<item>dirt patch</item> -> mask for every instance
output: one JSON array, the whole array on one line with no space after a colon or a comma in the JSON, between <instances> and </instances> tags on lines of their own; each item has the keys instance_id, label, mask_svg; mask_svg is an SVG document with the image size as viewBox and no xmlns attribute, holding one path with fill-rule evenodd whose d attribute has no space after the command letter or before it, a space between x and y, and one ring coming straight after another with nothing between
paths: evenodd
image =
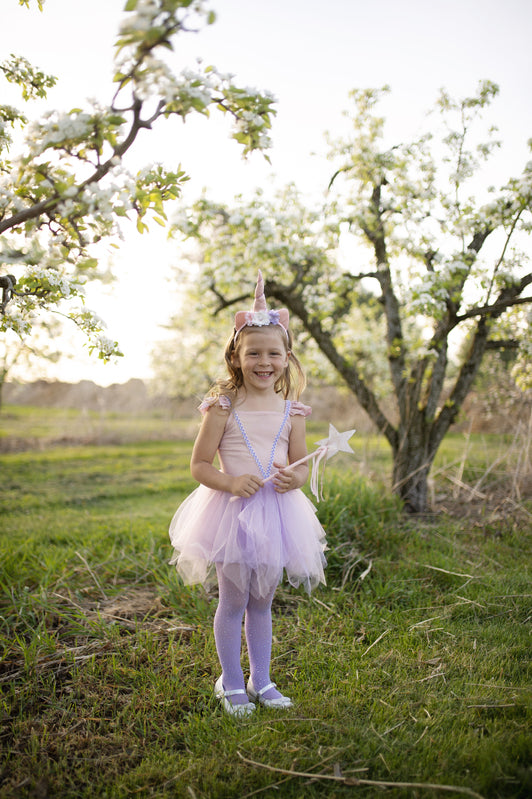
<instances>
[{"instance_id":1,"label":"dirt patch","mask_svg":"<svg viewBox=\"0 0 532 799\"><path fill-rule=\"evenodd\" d=\"M147 586L127 590L116 596L95 601L88 600L80 605L88 620L98 620L131 630L145 629L154 632L168 633L175 632L186 635L195 630L191 626L182 624L175 618L174 611L163 604L160 596L152 589Z\"/></svg>"},{"instance_id":2,"label":"dirt patch","mask_svg":"<svg viewBox=\"0 0 532 799\"><path fill-rule=\"evenodd\" d=\"M440 496L434 504L434 510L438 513L443 513L453 518L469 521L473 525L495 535L503 535L529 528L532 523L532 515L526 506L532 496L532 473L521 477L518 486L511 478L501 479L480 491L472 487L464 486L459 491L444 497Z\"/></svg>"}]
</instances>

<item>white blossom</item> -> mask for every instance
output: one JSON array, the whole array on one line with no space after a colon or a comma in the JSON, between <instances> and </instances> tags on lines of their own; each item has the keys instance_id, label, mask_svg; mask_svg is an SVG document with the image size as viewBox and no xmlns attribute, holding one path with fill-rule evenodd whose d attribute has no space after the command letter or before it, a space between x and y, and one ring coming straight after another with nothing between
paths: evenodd
<instances>
[{"instance_id":1,"label":"white blossom","mask_svg":"<svg viewBox=\"0 0 532 799\"><path fill-rule=\"evenodd\" d=\"M104 357L108 358L115 354L116 346L115 342L109 338L102 335L99 335L96 340L95 343L99 351Z\"/></svg>"}]
</instances>

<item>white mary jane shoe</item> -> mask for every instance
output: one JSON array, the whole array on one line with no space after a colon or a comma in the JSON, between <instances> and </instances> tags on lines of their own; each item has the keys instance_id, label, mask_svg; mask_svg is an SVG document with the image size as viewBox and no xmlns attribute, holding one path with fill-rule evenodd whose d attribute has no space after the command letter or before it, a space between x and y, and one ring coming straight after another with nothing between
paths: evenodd
<instances>
[{"instance_id":1,"label":"white mary jane shoe","mask_svg":"<svg viewBox=\"0 0 532 799\"><path fill-rule=\"evenodd\" d=\"M221 702L223 709L230 715L241 717L251 714L255 709L255 705L249 701L243 704L235 704L234 706L228 698L235 695L246 695L246 691L243 689L238 689L226 691L223 686L222 676L220 676L215 685L214 691L215 695Z\"/></svg>"},{"instance_id":2,"label":"white mary jane shoe","mask_svg":"<svg viewBox=\"0 0 532 799\"><path fill-rule=\"evenodd\" d=\"M257 702L261 705L267 708L288 708L294 706L290 698L282 695L279 697L271 699L264 698L263 694L272 688L276 688L276 683L270 683L257 692L255 690L250 679L247 685L247 693L250 699Z\"/></svg>"}]
</instances>

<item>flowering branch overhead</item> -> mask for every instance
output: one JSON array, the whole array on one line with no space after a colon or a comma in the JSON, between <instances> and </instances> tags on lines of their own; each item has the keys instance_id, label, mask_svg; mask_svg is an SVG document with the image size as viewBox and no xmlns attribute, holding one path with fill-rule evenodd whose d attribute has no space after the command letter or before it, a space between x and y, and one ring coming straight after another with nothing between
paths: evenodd
<instances>
[{"instance_id":1,"label":"flowering branch overhead","mask_svg":"<svg viewBox=\"0 0 532 799\"><path fill-rule=\"evenodd\" d=\"M116 86L111 103L107 106L94 102L85 110L77 108L65 113L54 110L31 122L17 110L0 104L0 234L5 234L0 247L0 260L16 273L17 289L1 307L0 329L28 336L36 312L56 309L77 299L78 308L66 313L78 324L81 318L92 341L102 322L83 308L85 282L98 276L96 246L104 239L121 239L121 221L133 217L140 233L147 231L149 217L163 226L167 219L166 205L179 197L187 175L181 167L171 170L156 164L131 175L123 165L124 156L135 146L140 130L151 130L155 124L176 116L184 120L192 114L208 115L211 108L234 118L232 137L241 145L244 155L256 150L266 152L271 143L268 134L275 111L273 95L235 85L232 74L223 74L213 67L186 69L175 75L168 63L176 37L215 21L214 15L206 9L203 0L128 0L116 43ZM24 100L44 96L56 80L32 67L25 59L13 57L0 65L0 76L22 88ZM11 128L19 126L25 130L24 152L7 159L7 150L12 144ZM103 358L109 358L109 346L104 347Z\"/></svg>"}]
</instances>

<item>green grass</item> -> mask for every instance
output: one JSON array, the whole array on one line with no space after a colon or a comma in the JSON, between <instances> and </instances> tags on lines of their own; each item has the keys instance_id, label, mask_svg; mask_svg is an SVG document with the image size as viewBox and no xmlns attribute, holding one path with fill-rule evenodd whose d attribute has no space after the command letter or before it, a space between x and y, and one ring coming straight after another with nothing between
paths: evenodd
<instances>
[{"instance_id":1,"label":"green grass","mask_svg":"<svg viewBox=\"0 0 532 799\"><path fill-rule=\"evenodd\" d=\"M194 487L188 472L190 441L145 440L118 446L59 447L7 454L1 457L0 562L1 797L117 797L288 797L436 797L477 794L486 798L529 797L532 787L530 636L530 503L510 522L487 511L471 521L442 514L415 521L406 519L379 479L348 473L348 457L326 472L326 499L318 511L329 534L328 585L310 595L281 587L274 601L273 677L295 702L294 710L278 713L262 710L240 723L223 715L211 692L219 671L212 631L216 594L183 587L169 566L168 523L176 506ZM500 451L501 441L477 439L460 474L479 475L488 452ZM367 474L384 475L388 465L376 442L368 440L353 460L367 464ZM441 469L462 457L459 436L442 452ZM462 792L413 785L462 786Z\"/></svg>"}]
</instances>

